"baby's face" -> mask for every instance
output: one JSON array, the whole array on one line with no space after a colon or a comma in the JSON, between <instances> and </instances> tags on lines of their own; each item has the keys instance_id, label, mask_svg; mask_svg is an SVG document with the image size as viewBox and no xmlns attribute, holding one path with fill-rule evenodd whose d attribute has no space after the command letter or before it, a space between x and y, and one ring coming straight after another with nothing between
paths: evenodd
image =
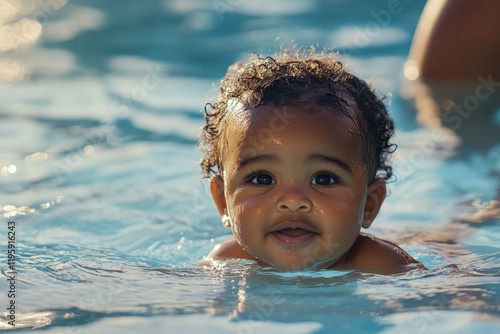
<instances>
[{"instance_id":1,"label":"baby's face","mask_svg":"<svg viewBox=\"0 0 500 334\"><path fill-rule=\"evenodd\" d=\"M276 108L266 107L227 113L229 118L225 129L227 142L223 158L223 175L225 200L222 204L231 219L233 232L240 245L263 265L270 265L281 270L296 270L310 268L328 268L344 255L354 243L363 224L368 182L367 167L363 157L362 139L350 119L323 107L313 106L285 106ZM365 220L366 228L371 222Z\"/></svg>"}]
</instances>

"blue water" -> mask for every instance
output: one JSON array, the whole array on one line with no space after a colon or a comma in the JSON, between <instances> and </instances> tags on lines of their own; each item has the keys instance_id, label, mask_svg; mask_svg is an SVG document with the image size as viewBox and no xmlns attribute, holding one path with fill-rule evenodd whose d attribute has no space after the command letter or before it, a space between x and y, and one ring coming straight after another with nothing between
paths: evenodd
<instances>
[{"instance_id":1,"label":"blue water","mask_svg":"<svg viewBox=\"0 0 500 334\"><path fill-rule=\"evenodd\" d=\"M452 333L495 333L500 326L500 206L500 145L494 145L479 151L460 152L452 135L436 142L435 131L418 126L412 101L401 98L402 70L423 3L416 1L401 1L401 13L382 17L388 1L204 1L200 0L96 1L37 1L39 7L31 8L28 0L8 25L24 17L38 20L40 25L28 25L23 36L27 41L9 49L0 49L0 169L0 207L2 211L0 234L0 271L7 277L7 221L15 221L17 260L15 328L7 324L8 283L4 276L0 281L0 329L38 328L49 333ZM390 193L370 233L399 243L429 269L396 277L332 271L280 273L237 260L213 269L202 269L195 264L218 242L228 238L198 168L197 133L203 122L201 110L230 63L244 58L247 51L273 52L293 41L299 45L339 46L348 64L361 77L374 80L382 93L390 93L389 103L398 128L397 140L399 147L393 164L399 181L389 184Z\"/></svg>"}]
</instances>

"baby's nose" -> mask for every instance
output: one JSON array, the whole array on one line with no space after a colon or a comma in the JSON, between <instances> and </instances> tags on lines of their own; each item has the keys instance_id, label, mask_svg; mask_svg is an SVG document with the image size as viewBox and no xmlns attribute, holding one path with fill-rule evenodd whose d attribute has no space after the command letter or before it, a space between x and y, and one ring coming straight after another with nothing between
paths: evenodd
<instances>
[{"instance_id":1,"label":"baby's nose","mask_svg":"<svg viewBox=\"0 0 500 334\"><path fill-rule=\"evenodd\" d=\"M286 211L298 211L309 212L312 208L312 202L308 196L302 190L295 188L290 189L290 188L284 191L280 196L277 201L276 206L277 206L277 210L281 212Z\"/></svg>"}]
</instances>

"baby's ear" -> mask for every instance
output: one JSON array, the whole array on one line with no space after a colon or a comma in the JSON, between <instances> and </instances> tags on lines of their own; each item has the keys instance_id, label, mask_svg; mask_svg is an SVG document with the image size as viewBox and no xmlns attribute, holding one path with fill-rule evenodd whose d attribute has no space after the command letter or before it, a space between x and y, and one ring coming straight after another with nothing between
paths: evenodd
<instances>
[{"instance_id":1,"label":"baby's ear","mask_svg":"<svg viewBox=\"0 0 500 334\"><path fill-rule=\"evenodd\" d=\"M212 197L214 201L221 216L225 214L227 214L226 207L227 207L224 192L224 182L222 178L219 174L215 174L217 175L213 175L210 179L210 188Z\"/></svg>"},{"instance_id":2,"label":"baby's ear","mask_svg":"<svg viewBox=\"0 0 500 334\"><path fill-rule=\"evenodd\" d=\"M376 217L386 196L386 184L384 180L380 179L376 179L368 185L366 203L365 202L364 217L362 224L363 228L369 228Z\"/></svg>"}]
</instances>

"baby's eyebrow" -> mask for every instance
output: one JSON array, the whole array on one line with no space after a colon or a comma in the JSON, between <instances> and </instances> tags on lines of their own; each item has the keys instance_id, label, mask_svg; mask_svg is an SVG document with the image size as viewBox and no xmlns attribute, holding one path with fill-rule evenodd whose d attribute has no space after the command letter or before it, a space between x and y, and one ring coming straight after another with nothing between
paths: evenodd
<instances>
[{"instance_id":1,"label":"baby's eyebrow","mask_svg":"<svg viewBox=\"0 0 500 334\"><path fill-rule=\"evenodd\" d=\"M237 164L237 168L238 170L250 164L263 161L273 162L277 162L279 159L276 155L270 154L267 154L263 155L259 155L252 157L241 159Z\"/></svg>"},{"instance_id":2,"label":"baby's eyebrow","mask_svg":"<svg viewBox=\"0 0 500 334\"><path fill-rule=\"evenodd\" d=\"M340 159L335 157L329 156L323 154L317 153L311 153L308 157L308 159L313 160L325 161L337 165L341 168L350 173L350 174L354 174L352 168L346 163Z\"/></svg>"},{"instance_id":3,"label":"baby's eyebrow","mask_svg":"<svg viewBox=\"0 0 500 334\"><path fill-rule=\"evenodd\" d=\"M323 154L317 153L312 153L307 156L307 161L315 160L323 162L333 163L346 171L351 174L354 174L352 168L346 163L340 159L332 156L328 156ZM266 154L264 155L259 155L242 159L237 163L237 169L239 170L250 164L263 161L270 162L278 162L279 158L275 155L271 154Z\"/></svg>"}]
</instances>

